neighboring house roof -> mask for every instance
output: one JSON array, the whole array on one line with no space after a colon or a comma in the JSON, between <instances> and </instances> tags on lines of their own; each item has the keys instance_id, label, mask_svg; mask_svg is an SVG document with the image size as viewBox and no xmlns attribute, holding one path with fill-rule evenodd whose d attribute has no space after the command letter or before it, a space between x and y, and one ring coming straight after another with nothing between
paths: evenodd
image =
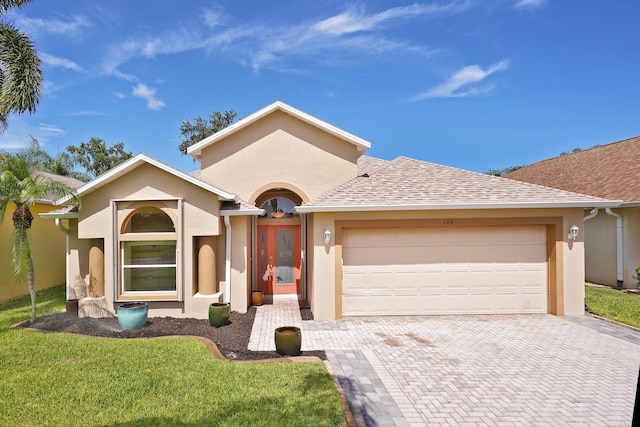
<instances>
[{"instance_id":1,"label":"neighboring house roof","mask_svg":"<svg viewBox=\"0 0 640 427\"><path fill-rule=\"evenodd\" d=\"M35 171L32 176L40 176L46 179L46 180L59 182L68 186L69 187L76 189L80 187L85 184L84 182L71 177L65 176L60 175L42 171ZM56 200L57 196L51 195L53 194L49 194L38 200L39 203L46 204L54 204Z\"/></svg>"},{"instance_id":2,"label":"neighboring house roof","mask_svg":"<svg viewBox=\"0 0 640 427\"><path fill-rule=\"evenodd\" d=\"M82 196L88 194L97 189L128 173L143 164L150 164L181 179L217 195L220 200L229 201L234 201L236 198L234 194L226 192L214 186L207 184L199 179L178 170L168 165L141 153L131 158L86 184L77 189L77 195ZM72 198L67 196L56 201L55 204L63 204Z\"/></svg>"},{"instance_id":3,"label":"neighboring house roof","mask_svg":"<svg viewBox=\"0 0 640 427\"><path fill-rule=\"evenodd\" d=\"M640 163L640 136L632 138L541 161L521 168L506 175L507 178L590 195L610 199L618 199L627 202L640 201L640 176L638 172Z\"/></svg>"},{"instance_id":4,"label":"neighboring house roof","mask_svg":"<svg viewBox=\"0 0 640 427\"><path fill-rule=\"evenodd\" d=\"M260 110L217 132L189 147L187 152L196 159L200 159L201 155L203 149L250 125L251 124L276 111L281 111L337 137L356 146L359 154L363 153L370 148L371 144L367 141L327 123L308 114L294 108L280 101L276 101Z\"/></svg>"},{"instance_id":5,"label":"neighboring house roof","mask_svg":"<svg viewBox=\"0 0 640 427\"><path fill-rule=\"evenodd\" d=\"M477 209L496 208L547 208L570 207L616 207L620 202L540 186L421 161L404 157L399 157L385 164L381 163L365 176L360 176L297 208L299 213L316 212L393 210Z\"/></svg>"},{"instance_id":6,"label":"neighboring house roof","mask_svg":"<svg viewBox=\"0 0 640 427\"><path fill-rule=\"evenodd\" d=\"M40 171L36 171L33 175L38 175L50 180L60 182L72 188L76 189L86 184L84 182L72 177L59 175L47 172Z\"/></svg>"}]
</instances>

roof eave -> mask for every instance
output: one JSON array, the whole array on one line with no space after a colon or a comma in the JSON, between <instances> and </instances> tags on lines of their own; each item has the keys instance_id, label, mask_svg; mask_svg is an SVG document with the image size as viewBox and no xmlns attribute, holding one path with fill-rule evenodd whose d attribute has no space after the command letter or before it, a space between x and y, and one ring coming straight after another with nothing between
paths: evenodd
<instances>
[{"instance_id":1,"label":"roof eave","mask_svg":"<svg viewBox=\"0 0 640 427\"><path fill-rule=\"evenodd\" d=\"M264 215L265 211L264 209L256 209L254 210L220 210L220 215L223 217L228 216L226 217L239 216L259 216Z\"/></svg>"},{"instance_id":2,"label":"roof eave","mask_svg":"<svg viewBox=\"0 0 640 427\"><path fill-rule=\"evenodd\" d=\"M77 219L78 217L78 213L76 212L64 213L59 213L52 212L48 213L40 213L39 216L44 219Z\"/></svg>"},{"instance_id":3,"label":"roof eave","mask_svg":"<svg viewBox=\"0 0 640 427\"><path fill-rule=\"evenodd\" d=\"M194 144L187 149L187 153L191 155L194 159L199 160L203 149L221 139L240 130L258 120L277 110L279 110L319 128L339 138L347 141L355 145L359 154L363 153L371 147L371 143L350 133L338 128L323 121L286 104L280 101L277 101L227 127Z\"/></svg>"},{"instance_id":4,"label":"roof eave","mask_svg":"<svg viewBox=\"0 0 640 427\"><path fill-rule=\"evenodd\" d=\"M143 163L147 163L206 190L218 195L219 200L228 201L233 201L237 198L235 195L208 184L192 176L163 163L144 154L140 153L81 187L76 190L77 195L81 196L101 187L113 181L119 177L138 167ZM55 201L54 204L59 205L68 202L73 196L68 195Z\"/></svg>"},{"instance_id":5,"label":"roof eave","mask_svg":"<svg viewBox=\"0 0 640 427\"><path fill-rule=\"evenodd\" d=\"M622 208L627 207L640 207L640 201L630 201L628 202L622 202L618 207Z\"/></svg>"},{"instance_id":6,"label":"roof eave","mask_svg":"<svg viewBox=\"0 0 640 427\"><path fill-rule=\"evenodd\" d=\"M480 203L450 204L415 204L393 205L353 205L333 206L329 205L305 206L299 206L294 209L298 213L330 212L387 211L406 211L429 210L463 210L486 209L538 209L561 208L611 208L620 206L621 201L576 201L574 202L535 202L521 203L517 202L511 203Z\"/></svg>"}]
</instances>

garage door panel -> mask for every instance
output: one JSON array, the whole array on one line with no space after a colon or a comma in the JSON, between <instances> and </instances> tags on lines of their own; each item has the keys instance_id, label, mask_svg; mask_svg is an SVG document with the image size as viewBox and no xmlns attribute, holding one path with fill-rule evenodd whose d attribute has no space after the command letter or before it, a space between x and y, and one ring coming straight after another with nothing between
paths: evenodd
<instances>
[{"instance_id":1,"label":"garage door panel","mask_svg":"<svg viewBox=\"0 0 640 427\"><path fill-rule=\"evenodd\" d=\"M369 229L345 230L343 246L343 315L500 313L547 312L546 232L544 226L514 227L415 228ZM372 242L381 246L368 246Z\"/></svg>"}]
</instances>

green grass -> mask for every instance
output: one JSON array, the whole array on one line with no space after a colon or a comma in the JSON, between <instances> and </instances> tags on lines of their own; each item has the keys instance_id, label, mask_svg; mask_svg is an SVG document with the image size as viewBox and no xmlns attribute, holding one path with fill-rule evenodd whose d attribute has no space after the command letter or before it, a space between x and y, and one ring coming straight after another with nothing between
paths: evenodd
<instances>
[{"instance_id":1,"label":"green grass","mask_svg":"<svg viewBox=\"0 0 640 427\"><path fill-rule=\"evenodd\" d=\"M23 426L199 426L267 425L272 426L322 426L345 425L344 414L333 381L322 363L274 363L238 365L215 359L199 341L182 338L167 338L148 340L104 339L9 329L9 324L30 318L30 304L28 296L0 304L0 425ZM38 293L38 315L60 311L64 306L63 290L58 287Z\"/></svg>"},{"instance_id":2,"label":"green grass","mask_svg":"<svg viewBox=\"0 0 640 427\"><path fill-rule=\"evenodd\" d=\"M585 303L595 314L623 323L640 328L640 295L626 293L612 289L604 288L595 288L587 287L585 290Z\"/></svg>"}]
</instances>

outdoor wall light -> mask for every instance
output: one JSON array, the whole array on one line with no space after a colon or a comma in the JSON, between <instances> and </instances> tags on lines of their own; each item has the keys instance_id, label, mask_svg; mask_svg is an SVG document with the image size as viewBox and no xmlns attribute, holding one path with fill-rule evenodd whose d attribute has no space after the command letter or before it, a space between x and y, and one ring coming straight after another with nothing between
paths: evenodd
<instances>
[{"instance_id":1,"label":"outdoor wall light","mask_svg":"<svg viewBox=\"0 0 640 427\"><path fill-rule=\"evenodd\" d=\"M579 232L579 228L575 225L572 225L569 230L568 239L573 240L575 240L577 237Z\"/></svg>"},{"instance_id":2,"label":"outdoor wall light","mask_svg":"<svg viewBox=\"0 0 640 427\"><path fill-rule=\"evenodd\" d=\"M324 242L325 244L329 244L331 236L331 234L332 234L330 230L326 229L324 232Z\"/></svg>"}]
</instances>

